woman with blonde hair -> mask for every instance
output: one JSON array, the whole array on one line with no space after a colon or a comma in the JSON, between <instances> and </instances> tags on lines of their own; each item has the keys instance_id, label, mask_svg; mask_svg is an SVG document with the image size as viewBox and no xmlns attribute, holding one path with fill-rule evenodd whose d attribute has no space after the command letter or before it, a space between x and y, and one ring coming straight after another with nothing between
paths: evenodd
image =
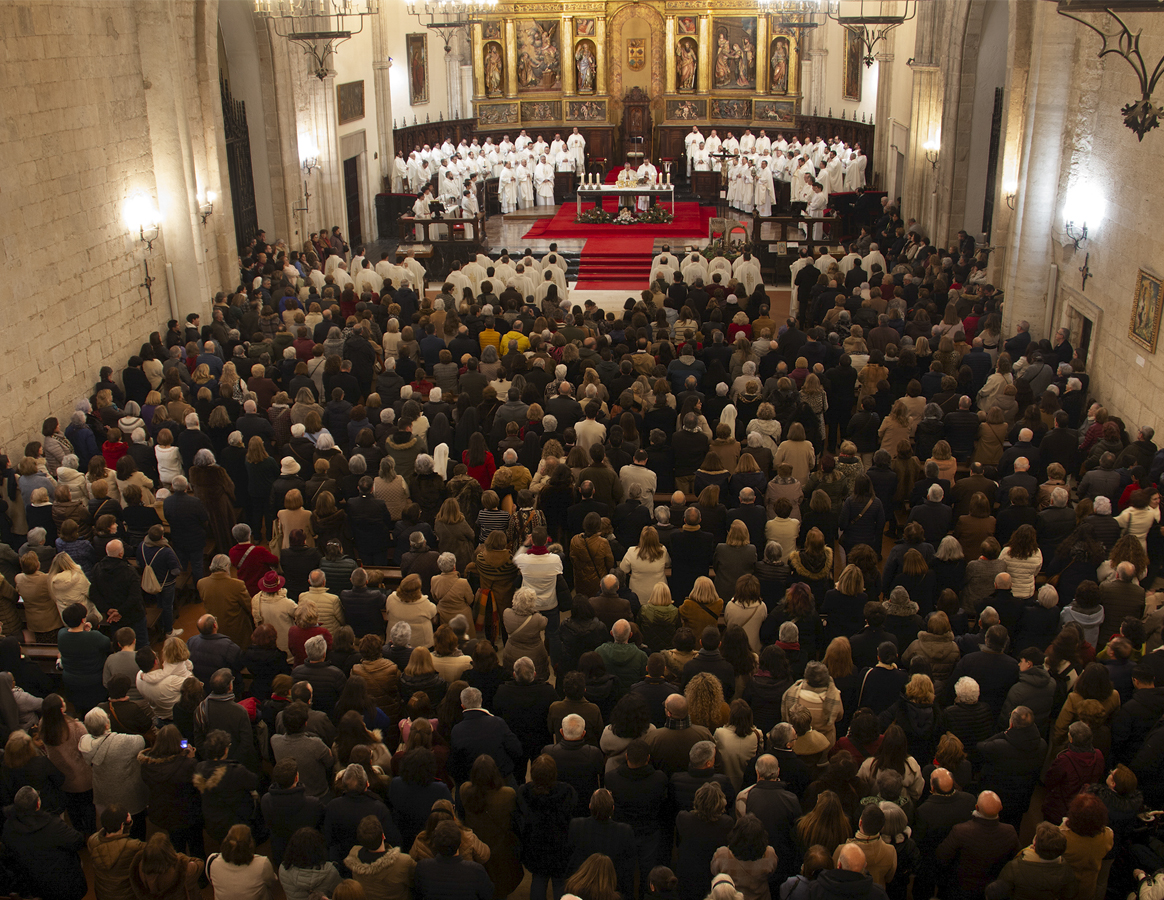
<instances>
[{"instance_id":1,"label":"woman with blonde hair","mask_svg":"<svg viewBox=\"0 0 1164 900\"><path fill-rule=\"evenodd\" d=\"M665 580L656 583L652 589L647 603L641 606L639 613L639 623L645 645L651 653L661 652L672 647L675 633L680 623L679 609L673 603L670 589Z\"/></svg>"},{"instance_id":2,"label":"woman with blonde hair","mask_svg":"<svg viewBox=\"0 0 1164 900\"><path fill-rule=\"evenodd\" d=\"M927 661L933 676L935 689L941 693L961 655L950 625L949 618L945 612L938 611L930 614L927 619L925 631L919 632L916 639L910 643L901 655L902 665L908 668L914 658L921 658Z\"/></svg>"},{"instance_id":3,"label":"woman with blonde hair","mask_svg":"<svg viewBox=\"0 0 1164 900\"><path fill-rule=\"evenodd\" d=\"M567 893L575 896L580 900L621 900L621 896L617 889L617 876L613 862L610 857L602 853L592 853L567 880L565 886Z\"/></svg>"},{"instance_id":4,"label":"woman with blonde hair","mask_svg":"<svg viewBox=\"0 0 1164 900\"><path fill-rule=\"evenodd\" d=\"M411 647L431 647L433 642L433 620L437 615L437 608L422 591L422 582L419 574L413 573L405 577L394 592L388 596L385 606L387 614L387 629L389 633L398 622L405 622L410 625L412 632Z\"/></svg>"},{"instance_id":5,"label":"woman with blonde hair","mask_svg":"<svg viewBox=\"0 0 1164 900\"><path fill-rule=\"evenodd\" d=\"M704 628L717 626L723 614L724 602L717 593L714 582L708 576L700 576L696 580L689 595L680 606L679 613L684 625L697 635L701 634Z\"/></svg>"},{"instance_id":6,"label":"woman with blonde hair","mask_svg":"<svg viewBox=\"0 0 1164 900\"><path fill-rule=\"evenodd\" d=\"M903 400L898 399L894 404L889 415L882 422L878 430L880 441L880 448L891 455L896 453L899 442L910 440L916 423L911 419L908 407Z\"/></svg>"},{"instance_id":7,"label":"woman with blonde hair","mask_svg":"<svg viewBox=\"0 0 1164 900\"><path fill-rule=\"evenodd\" d=\"M650 525L641 528L639 544L628 549L619 565L621 569L629 574L629 589L641 598L650 597L657 585L661 584L665 586L671 563L668 551L660 542L656 528Z\"/></svg>"},{"instance_id":8,"label":"woman with blonde hair","mask_svg":"<svg viewBox=\"0 0 1164 900\"><path fill-rule=\"evenodd\" d=\"M304 507L303 495L299 489L292 489L285 495L283 508L276 515L276 528L282 536L280 549L285 550L290 547L290 540L292 532L300 530L304 533L306 547L315 547L314 533L311 526L312 512Z\"/></svg>"},{"instance_id":9,"label":"woman with blonde hair","mask_svg":"<svg viewBox=\"0 0 1164 900\"><path fill-rule=\"evenodd\" d=\"M755 546L751 544L748 528L741 520L731 522L726 541L718 545L714 554L713 568L715 572L715 586L717 595L730 600L735 591L737 582L744 577L753 574L757 560L757 552Z\"/></svg>"},{"instance_id":10,"label":"woman with blonde hair","mask_svg":"<svg viewBox=\"0 0 1164 900\"><path fill-rule=\"evenodd\" d=\"M692 725L701 725L713 733L718 728L727 724L730 718L730 709L724 698L723 685L715 675L707 672L699 672L689 680L684 690L684 695L687 701L690 720Z\"/></svg>"},{"instance_id":11,"label":"woman with blonde hair","mask_svg":"<svg viewBox=\"0 0 1164 900\"><path fill-rule=\"evenodd\" d=\"M519 658L527 657L534 663L538 680L543 682L549 678L550 662L543 638L548 622L546 617L537 611L537 593L532 588L522 587L513 594L513 606L503 611L503 624L508 635L500 662L509 670Z\"/></svg>"},{"instance_id":12,"label":"woman with blonde hair","mask_svg":"<svg viewBox=\"0 0 1164 900\"><path fill-rule=\"evenodd\" d=\"M48 572L51 595L61 613L72 604L80 603L88 609L87 619L96 627L103 621L103 617L89 598L90 582L81 568L67 552L59 552L54 558Z\"/></svg>"},{"instance_id":13,"label":"woman with blonde hair","mask_svg":"<svg viewBox=\"0 0 1164 900\"><path fill-rule=\"evenodd\" d=\"M441 676L434 663L431 651L427 647L419 646L411 650L408 663L401 674L398 683L401 703L407 705L410 700L423 697L435 707L444 697L449 684Z\"/></svg>"},{"instance_id":14,"label":"woman with blonde hair","mask_svg":"<svg viewBox=\"0 0 1164 900\"><path fill-rule=\"evenodd\" d=\"M972 461L987 466L997 465L1003 454L1009 431L1009 427L1002 408L994 404L979 416L984 420L980 423Z\"/></svg>"}]
</instances>

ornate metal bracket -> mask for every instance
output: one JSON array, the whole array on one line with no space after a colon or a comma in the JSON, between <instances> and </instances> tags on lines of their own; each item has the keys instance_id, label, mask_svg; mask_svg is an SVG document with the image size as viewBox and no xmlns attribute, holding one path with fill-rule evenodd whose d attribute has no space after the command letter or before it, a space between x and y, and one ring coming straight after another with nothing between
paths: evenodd
<instances>
[{"instance_id":1,"label":"ornate metal bracket","mask_svg":"<svg viewBox=\"0 0 1164 900\"><path fill-rule=\"evenodd\" d=\"M1110 4L1074 3L1070 0L1060 0L1056 12L1085 26L1100 36L1103 42L1099 57L1114 54L1124 59L1132 68L1139 80L1142 95L1140 99L1129 103L1121 108L1126 126L1134 132L1141 142L1148 132L1158 127L1164 114L1164 105L1153 103L1152 96L1159 81L1164 74L1164 56L1159 60L1150 73L1140 48L1142 29L1133 30L1112 7L1118 5L1116 1ZM1101 11L1110 16L1119 27L1115 30L1108 32L1072 12L1072 8L1081 10ZM1133 8L1163 11L1164 7L1141 3Z\"/></svg>"}]
</instances>

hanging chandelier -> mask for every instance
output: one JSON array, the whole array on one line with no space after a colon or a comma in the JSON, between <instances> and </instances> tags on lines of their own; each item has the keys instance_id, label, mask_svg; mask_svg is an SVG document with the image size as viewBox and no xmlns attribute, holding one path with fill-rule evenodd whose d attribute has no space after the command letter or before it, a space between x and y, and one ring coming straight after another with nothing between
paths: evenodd
<instances>
[{"instance_id":1,"label":"hanging chandelier","mask_svg":"<svg viewBox=\"0 0 1164 900\"><path fill-rule=\"evenodd\" d=\"M422 25L439 33L444 43L445 52L449 52L452 37L458 30L462 30L467 40L472 26L481 23L483 16L495 11L499 0L419 0L404 0L406 11L417 19Z\"/></svg>"},{"instance_id":2,"label":"hanging chandelier","mask_svg":"<svg viewBox=\"0 0 1164 900\"><path fill-rule=\"evenodd\" d=\"M817 27L821 23L816 21L814 17L816 13L827 13L828 0L757 0L758 12L779 18L772 23L778 27L805 29Z\"/></svg>"},{"instance_id":3,"label":"hanging chandelier","mask_svg":"<svg viewBox=\"0 0 1164 900\"><path fill-rule=\"evenodd\" d=\"M313 61L313 72L321 81L333 73L328 65L328 58L341 43L362 32L364 17L379 13L379 0L254 0L255 14L273 23L276 34L302 46ZM352 24L359 25L352 31Z\"/></svg>"},{"instance_id":4,"label":"hanging chandelier","mask_svg":"<svg viewBox=\"0 0 1164 900\"><path fill-rule=\"evenodd\" d=\"M1101 59L1111 53L1123 58L1133 69L1140 83L1141 97L1121 108L1126 126L1134 132L1140 141L1150 131L1158 127L1164 114L1164 106L1153 101L1153 94L1164 72L1164 57L1157 61L1151 70L1141 51L1140 44L1143 28L1132 29L1119 13L1164 12L1164 0L1057 0L1057 13L1085 26L1100 36L1103 42L1098 55ZM1101 14L1085 19L1084 13L1106 13L1116 26L1108 30Z\"/></svg>"},{"instance_id":5,"label":"hanging chandelier","mask_svg":"<svg viewBox=\"0 0 1164 900\"><path fill-rule=\"evenodd\" d=\"M877 44L883 42L892 30L916 17L918 0L827 0L826 15L847 29L862 41L864 63L870 68L875 61L874 52Z\"/></svg>"}]
</instances>

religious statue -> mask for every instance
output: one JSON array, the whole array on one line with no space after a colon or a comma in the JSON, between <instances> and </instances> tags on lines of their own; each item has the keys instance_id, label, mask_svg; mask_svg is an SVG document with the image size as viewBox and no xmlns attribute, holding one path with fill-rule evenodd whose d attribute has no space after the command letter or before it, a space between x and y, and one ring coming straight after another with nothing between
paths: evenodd
<instances>
[{"instance_id":1,"label":"religious statue","mask_svg":"<svg viewBox=\"0 0 1164 900\"><path fill-rule=\"evenodd\" d=\"M592 93L595 88L596 60L589 41L581 41L578 46L575 56L577 71L577 88L580 93Z\"/></svg>"},{"instance_id":2,"label":"religious statue","mask_svg":"<svg viewBox=\"0 0 1164 900\"><path fill-rule=\"evenodd\" d=\"M487 96L498 96L502 91L503 65L499 46L495 43L489 43L486 47L484 62L485 92Z\"/></svg>"},{"instance_id":3,"label":"religious statue","mask_svg":"<svg viewBox=\"0 0 1164 900\"><path fill-rule=\"evenodd\" d=\"M695 43L689 39L679 41L677 51L678 61L677 65L678 87L679 91L693 91L695 88L697 68L697 53Z\"/></svg>"},{"instance_id":4,"label":"religious statue","mask_svg":"<svg viewBox=\"0 0 1164 900\"><path fill-rule=\"evenodd\" d=\"M788 87L789 41L781 36L774 41L771 62L771 92L779 94L787 94Z\"/></svg>"},{"instance_id":5,"label":"religious statue","mask_svg":"<svg viewBox=\"0 0 1164 900\"><path fill-rule=\"evenodd\" d=\"M742 50L737 44L734 51L738 61L738 66L736 84L741 87L749 87L754 86L755 80L754 72L755 56L755 48L749 36L745 33Z\"/></svg>"},{"instance_id":6,"label":"religious statue","mask_svg":"<svg viewBox=\"0 0 1164 900\"><path fill-rule=\"evenodd\" d=\"M737 58L729 43L726 32L721 31L718 36L716 58L714 66L714 82L717 87L722 87L730 84L732 77L732 61Z\"/></svg>"}]
</instances>

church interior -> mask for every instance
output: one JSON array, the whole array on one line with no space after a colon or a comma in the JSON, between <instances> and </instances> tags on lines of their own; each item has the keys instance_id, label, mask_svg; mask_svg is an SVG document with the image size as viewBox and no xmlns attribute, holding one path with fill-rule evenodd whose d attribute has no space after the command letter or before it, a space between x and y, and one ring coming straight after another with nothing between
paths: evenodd
<instances>
[{"instance_id":1,"label":"church interior","mask_svg":"<svg viewBox=\"0 0 1164 900\"><path fill-rule=\"evenodd\" d=\"M750 131L863 146L865 191L889 198L938 245L949 246L962 230L989 249L987 279L1006 295L1004 333L1026 320L1038 339L1066 326L1087 357L1095 389L1128 424L1153 422L1164 366L1155 344L1160 312L1161 241L1150 222L1163 193L1164 135L1152 129L1151 69L1164 49L1164 17L1159 3L1032 0L759 0L572 0L568 2L416 3L397 0L36 0L0 3L6 96L0 145L0 211L7 226L0 252L9 273L4 320L19 338L8 350L2 386L16 415L0 421L0 445L22 443L24 424L70 409L100 365L126 358L169 319L210 310L215 294L239 284L238 261L257 232L296 249L314 232L339 226L350 245L393 248L410 238L398 219L410 213L392 188L393 160L427 144L572 133L585 137L585 169L555 183L554 210L572 209L578 183L647 158L681 198L722 205L719 190L688 175L684 135ZM487 183L482 193L485 253L537 244L533 209L502 215ZM753 236L773 298L780 295L797 242L767 230ZM1141 36L1142 59L1098 52L1116 44L1117 21ZM638 293L616 282L616 297Z\"/></svg>"}]
</instances>

